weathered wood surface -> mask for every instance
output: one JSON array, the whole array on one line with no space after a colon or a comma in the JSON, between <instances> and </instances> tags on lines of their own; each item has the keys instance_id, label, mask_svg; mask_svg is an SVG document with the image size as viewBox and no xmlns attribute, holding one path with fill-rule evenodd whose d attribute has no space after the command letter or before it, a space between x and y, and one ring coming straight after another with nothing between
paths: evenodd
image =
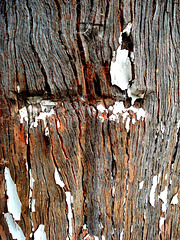
<instances>
[{"instance_id":1,"label":"weathered wood surface","mask_svg":"<svg viewBox=\"0 0 180 240\"><path fill-rule=\"evenodd\" d=\"M21 203L21 220L14 220L20 227L26 239L35 239L38 227L42 224L45 228L46 239L82 239L88 232L90 237L96 236L100 239L180 239L179 221L180 217L179 204L171 202L174 196L179 197L179 97L179 1L144 1L119 1L115 0L89 1L46 0L2 1L0 3L0 78L1 82L0 93L0 194L0 235L1 239L13 239L4 214L8 213L7 178L5 182L5 170L9 169ZM111 84L110 67L113 56L119 45L118 40L121 32L129 22L133 22L130 40L124 46L134 52L135 57L132 75L138 88L146 91L145 99L135 101L134 108L127 109L131 104L126 92ZM114 115L112 106L121 101L125 106L124 112ZM59 186L54 179L56 170L65 185ZM72 224L70 214L71 209L67 199L68 191L72 196ZM44 110L43 100L51 100L51 105ZM140 109L146 114L139 119L136 110ZM21 116L22 107L27 114L27 118ZM46 115L46 121L42 120L42 114ZM82 229L85 223L88 229ZM106 110L101 111L102 104ZM34 182L32 187L32 177Z\"/></svg>"}]
</instances>

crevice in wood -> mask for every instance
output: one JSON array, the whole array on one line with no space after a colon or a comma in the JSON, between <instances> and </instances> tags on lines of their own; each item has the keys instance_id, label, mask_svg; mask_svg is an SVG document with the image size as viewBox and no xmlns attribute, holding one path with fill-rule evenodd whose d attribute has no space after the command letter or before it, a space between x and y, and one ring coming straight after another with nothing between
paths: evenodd
<instances>
[{"instance_id":1,"label":"crevice in wood","mask_svg":"<svg viewBox=\"0 0 180 240\"><path fill-rule=\"evenodd\" d=\"M180 127L177 133L176 145L175 146L174 151L171 162L171 165L174 164L175 160L176 162L176 157L178 153L179 143L180 129Z\"/></svg>"}]
</instances>

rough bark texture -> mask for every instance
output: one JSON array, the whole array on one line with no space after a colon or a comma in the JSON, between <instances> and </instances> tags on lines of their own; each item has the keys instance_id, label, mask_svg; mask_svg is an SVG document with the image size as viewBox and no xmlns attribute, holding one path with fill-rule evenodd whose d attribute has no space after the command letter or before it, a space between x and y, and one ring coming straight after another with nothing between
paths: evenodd
<instances>
[{"instance_id":1,"label":"rough bark texture","mask_svg":"<svg viewBox=\"0 0 180 240\"><path fill-rule=\"evenodd\" d=\"M179 183L179 40L179 1L161 0L157 1L135 0L122 1L114 0L71 0L1 0L0 5L0 153L0 239L13 239L4 215L8 210L8 197L5 176L5 169L9 169L22 205L20 220L13 220L20 226L26 239L34 239L34 235L40 224L45 226L46 239L82 239L89 232L89 240L96 236L103 239L180 239L179 221L180 217L179 204L171 204L174 196L180 196ZM131 104L126 92L111 84L110 67L113 56L119 45L118 41L121 31L132 21L131 37L123 41L125 48L134 52L133 78L139 89L146 92L145 97L135 102L134 107L138 109L142 106L146 116L139 119L135 111L127 110L128 117L118 113L118 119L112 120L112 106L117 102L123 101L127 109ZM67 191L72 195L72 237L71 235L70 206L67 201ZM55 169L65 185L59 186L55 180ZM21 116L19 111L23 108L27 113L27 118ZM51 100L50 106L42 105L43 100ZM98 107L101 103L107 109L101 112ZM46 121L41 120L41 114L46 115ZM168 197L163 200L162 191ZM35 212L32 202L35 198ZM34 186L30 183L34 179Z\"/></svg>"}]
</instances>

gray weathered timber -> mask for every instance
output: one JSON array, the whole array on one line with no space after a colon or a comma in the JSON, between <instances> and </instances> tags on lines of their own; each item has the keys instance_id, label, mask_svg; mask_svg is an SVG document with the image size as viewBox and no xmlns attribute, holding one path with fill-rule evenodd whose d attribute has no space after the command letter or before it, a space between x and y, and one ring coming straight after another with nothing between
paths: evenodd
<instances>
[{"instance_id":1,"label":"gray weathered timber","mask_svg":"<svg viewBox=\"0 0 180 240\"><path fill-rule=\"evenodd\" d=\"M179 1L149 0L132 1L103 0L99 1L79 0L0 0L0 7L0 239L41 239L51 240L56 239L100 239L104 240L155 239L171 239L175 240L180 238L179 222L180 216L179 198L180 194L179 181L180 164L179 159L179 130L180 126L179 103ZM135 53L132 65L132 81L140 92L145 93L143 99L137 99L132 107L127 92L111 84L110 67L119 45L120 34L131 21L132 25L130 37L123 36L122 47ZM9 185L8 168L21 204L20 220L16 219L17 209L12 209L12 203L18 201L11 198L10 191L14 185Z\"/></svg>"}]
</instances>

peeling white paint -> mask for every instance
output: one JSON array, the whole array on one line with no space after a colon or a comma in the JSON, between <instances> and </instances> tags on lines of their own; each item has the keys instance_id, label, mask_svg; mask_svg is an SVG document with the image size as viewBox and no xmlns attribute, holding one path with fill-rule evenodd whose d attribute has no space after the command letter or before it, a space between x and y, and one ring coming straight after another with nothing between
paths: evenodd
<instances>
[{"instance_id":1,"label":"peeling white paint","mask_svg":"<svg viewBox=\"0 0 180 240\"><path fill-rule=\"evenodd\" d=\"M125 127L127 132L129 132L129 130L130 118L128 117L126 121L126 123Z\"/></svg>"},{"instance_id":2,"label":"peeling white paint","mask_svg":"<svg viewBox=\"0 0 180 240\"><path fill-rule=\"evenodd\" d=\"M85 230L87 230L87 225L85 223L83 226L84 231Z\"/></svg>"},{"instance_id":3,"label":"peeling white paint","mask_svg":"<svg viewBox=\"0 0 180 240\"><path fill-rule=\"evenodd\" d=\"M178 204L178 194L179 193L175 194L171 201L171 204L174 205Z\"/></svg>"},{"instance_id":4,"label":"peeling white paint","mask_svg":"<svg viewBox=\"0 0 180 240\"><path fill-rule=\"evenodd\" d=\"M41 107L43 112L48 112L52 110L52 108L56 106L58 104L55 102L53 102L49 100L42 100L40 103Z\"/></svg>"},{"instance_id":5,"label":"peeling white paint","mask_svg":"<svg viewBox=\"0 0 180 240\"><path fill-rule=\"evenodd\" d=\"M134 117L132 120L132 124L135 124L136 121Z\"/></svg>"},{"instance_id":6,"label":"peeling white paint","mask_svg":"<svg viewBox=\"0 0 180 240\"><path fill-rule=\"evenodd\" d=\"M46 119L55 114L54 107L58 104L55 102L53 102L49 100L42 100L42 98L36 97L32 97L28 98L29 105L28 107L28 111L26 107L23 107L23 108L19 110L20 116L20 122L22 125L24 120L25 121L28 123L28 112L29 114L30 124L30 128L37 127L38 125L38 120L42 120L44 122L45 134L47 137L49 134L49 130L47 127L47 121ZM38 109L36 106L36 104L40 104L41 108L41 112L39 113L38 114Z\"/></svg>"},{"instance_id":7,"label":"peeling white paint","mask_svg":"<svg viewBox=\"0 0 180 240\"><path fill-rule=\"evenodd\" d=\"M115 121L119 122L120 116L124 117L123 118L123 123L124 123L126 119L126 122L125 127L128 132L129 130L129 125L131 120L129 112L130 111L134 112L136 115L137 121L141 120L140 119L144 120L146 113L145 115L145 110L142 108L136 108L132 106L128 108L125 108L123 102L115 102L115 104L107 109L103 106L101 104L97 106L97 109L102 113L106 113L107 116L104 117L105 116L100 115L98 116L102 123L105 120L105 118L106 120L108 115L110 115L108 118L111 121ZM133 116L132 121L132 123L135 124L136 119Z\"/></svg>"},{"instance_id":8,"label":"peeling white paint","mask_svg":"<svg viewBox=\"0 0 180 240\"><path fill-rule=\"evenodd\" d=\"M32 178L32 173L30 168L29 172L30 182L30 187L33 191L33 185L35 181L33 177Z\"/></svg>"},{"instance_id":9,"label":"peeling white paint","mask_svg":"<svg viewBox=\"0 0 180 240\"><path fill-rule=\"evenodd\" d=\"M58 172L57 168L55 168L54 176L56 184L58 184L62 189L65 185L64 182L61 180Z\"/></svg>"},{"instance_id":10,"label":"peeling white paint","mask_svg":"<svg viewBox=\"0 0 180 240\"><path fill-rule=\"evenodd\" d=\"M28 114L27 109L28 108L24 107L19 110L20 118L20 122L22 125L24 120L25 121L28 123Z\"/></svg>"},{"instance_id":11,"label":"peeling white paint","mask_svg":"<svg viewBox=\"0 0 180 240\"><path fill-rule=\"evenodd\" d=\"M161 231L163 224L164 226L164 222L166 218L164 217L160 217L159 224L159 228Z\"/></svg>"},{"instance_id":12,"label":"peeling white paint","mask_svg":"<svg viewBox=\"0 0 180 240\"><path fill-rule=\"evenodd\" d=\"M31 212L35 212L35 199L33 199L33 195L32 197L33 191L33 185L35 181L32 176L32 173L30 168L29 173L29 182L30 186L29 195L29 208Z\"/></svg>"},{"instance_id":13,"label":"peeling white paint","mask_svg":"<svg viewBox=\"0 0 180 240\"><path fill-rule=\"evenodd\" d=\"M125 120L128 116L129 118L129 113L127 111L122 114L123 118L123 124Z\"/></svg>"},{"instance_id":14,"label":"peeling white paint","mask_svg":"<svg viewBox=\"0 0 180 240\"><path fill-rule=\"evenodd\" d=\"M129 36L131 31L132 25L132 24L133 23L129 22L126 27L123 31L123 33L124 33L128 34L126 35Z\"/></svg>"},{"instance_id":15,"label":"peeling white paint","mask_svg":"<svg viewBox=\"0 0 180 240\"><path fill-rule=\"evenodd\" d=\"M122 90L126 90L128 87L129 82L132 78L131 62L128 56L128 50L124 49L121 50L121 45L117 48L116 61L112 61L111 64L110 68L111 80L112 85L116 85L117 86Z\"/></svg>"},{"instance_id":16,"label":"peeling white paint","mask_svg":"<svg viewBox=\"0 0 180 240\"><path fill-rule=\"evenodd\" d=\"M21 86L17 85L17 92L20 93L20 87Z\"/></svg>"},{"instance_id":17,"label":"peeling white paint","mask_svg":"<svg viewBox=\"0 0 180 240\"><path fill-rule=\"evenodd\" d=\"M120 235L120 240L123 240L124 230L125 229L123 229Z\"/></svg>"},{"instance_id":18,"label":"peeling white paint","mask_svg":"<svg viewBox=\"0 0 180 240\"><path fill-rule=\"evenodd\" d=\"M5 172L4 172L6 184L6 189L8 197L7 201L8 211L8 212L12 214L14 219L16 220L20 220L21 214L21 203L18 196L16 188L16 183L15 185L11 177L9 169L6 166L5 168Z\"/></svg>"},{"instance_id":19,"label":"peeling white paint","mask_svg":"<svg viewBox=\"0 0 180 240\"><path fill-rule=\"evenodd\" d=\"M100 240L99 239L98 237L94 235L94 239L96 240Z\"/></svg>"},{"instance_id":20,"label":"peeling white paint","mask_svg":"<svg viewBox=\"0 0 180 240\"><path fill-rule=\"evenodd\" d=\"M157 197L163 201L162 207L162 211L165 212L166 212L167 206L167 199L168 187L166 186L164 190L165 191L163 191L159 194L161 195Z\"/></svg>"},{"instance_id":21,"label":"peeling white paint","mask_svg":"<svg viewBox=\"0 0 180 240\"><path fill-rule=\"evenodd\" d=\"M88 239L90 236L88 233L83 239L84 240Z\"/></svg>"},{"instance_id":22,"label":"peeling white paint","mask_svg":"<svg viewBox=\"0 0 180 240\"><path fill-rule=\"evenodd\" d=\"M60 128L60 122L61 121L57 120L57 128Z\"/></svg>"},{"instance_id":23,"label":"peeling white paint","mask_svg":"<svg viewBox=\"0 0 180 240\"><path fill-rule=\"evenodd\" d=\"M15 239L20 240L24 240L26 239L22 230L20 227L15 221L10 213L5 213L4 216L6 220L9 230L12 235L12 238Z\"/></svg>"},{"instance_id":24,"label":"peeling white paint","mask_svg":"<svg viewBox=\"0 0 180 240\"><path fill-rule=\"evenodd\" d=\"M35 231L34 236L34 240L46 240L46 234L44 230L44 228L45 228L43 224L41 224L37 227L39 228Z\"/></svg>"},{"instance_id":25,"label":"peeling white paint","mask_svg":"<svg viewBox=\"0 0 180 240\"><path fill-rule=\"evenodd\" d=\"M34 212L35 212L35 199L32 199L31 206L31 211Z\"/></svg>"},{"instance_id":26,"label":"peeling white paint","mask_svg":"<svg viewBox=\"0 0 180 240\"><path fill-rule=\"evenodd\" d=\"M54 109L52 109L48 112L40 112L39 116L37 116L35 117L35 121L31 123L31 124L30 128L35 127L39 126L38 125L38 120L42 120L44 123L44 128L46 128L47 122L47 120L46 119L53 115L55 115L55 113Z\"/></svg>"},{"instance_id":27,"label":"peeling white paint","mask_svg":"<svg viewBox=\"0 0 180 240\"><path fill-rule=\"evenodd\" d=\"M72 197L70 192L65 192L66 197L66 201L68 208L68 215L69 229L69 238L72 239L73 230L72 221L73 216L72 211L72 206L71 206L73 201L73 197Z\"/></svg>"},{"instance_id":28,"label":"peeling white paint","mask_svg":"<svg viewBox=\"0 0 180 240\"><path fill-rule=\"evenodd\" d=\"M153 178L153 185L150 192L150 203L154 208L155 204L155 192L158 182L158 175L155 175Z\"/></svg>"},{"instance_id":29,"label":"peeling white paint","mask_svg":"<svg viewBox=\"0 0 180 240\"><path fill-rule=\"evenodd\" d=\"M128 36L130 35L132 24L133 23L129 22L124 30L120 33L119 42L119 46L116 52L113 52L113 55L110 68L111 82L112 85L116 85L117 86L122 90L127 90L128 95L131 99L131 104L133 105L136 100L140 98L144 98L145 94L145 90L138 90L138 85L137 87L135 83L131 86L129 85L131 79L132 81L132 75L131 62L134 62L134 52L130 52L128 51L130 50L122 49L122 34L126 34ZM130 57L129 58L129 53L130 53Z\"/></svg>"},{"instance_id":30,"label":"peeling white paint","mask_svg":"<svg viewBox=\"0 0 180 240\"><path fill-rule=\"evenodd\" d=\"M106 113L109 111L101 104L100 104L97 106L98 112L99 110L102 114L105 110Z\"/></svg>"},{"instance_id":31,"label":"peeling white paint","mask_svg":"<svg viewBox=\"0 0 180 240\"><path fill-rule=\"evenodd\" d=\"M49 136L49 128L47 126L45 129L45 136Z\"/></svg>"},{"instance_id":32,"label":"peeling white paint","mask_svg":"<svg viewBox=\"0 0 180 240\"><path fill-rule=\"evenodd\" d=\"M141 181L139 184L139 189L142 189L144 184L144 181Z\"/></svg>"},{"instance_id":33,"label":"peeling white paint","mask_svg":"<svg viewBox=\"0 0 180 240\"><path fill-rule=\"evenodd\" d=\"M99 119L102 121L100 122L104 122L104 117L103 116L99 116Z\"/></svg>"},{"instance_id":34,"label":"peeling white paint","mask_svg":"<svg viewBox=\"0 0 180 240\"><path fill-rule=\"evenodd\" d=\"M115 195L115 187L113 185L112 190L112 197L116 196Z\"/></svg>"}]
</instances>

